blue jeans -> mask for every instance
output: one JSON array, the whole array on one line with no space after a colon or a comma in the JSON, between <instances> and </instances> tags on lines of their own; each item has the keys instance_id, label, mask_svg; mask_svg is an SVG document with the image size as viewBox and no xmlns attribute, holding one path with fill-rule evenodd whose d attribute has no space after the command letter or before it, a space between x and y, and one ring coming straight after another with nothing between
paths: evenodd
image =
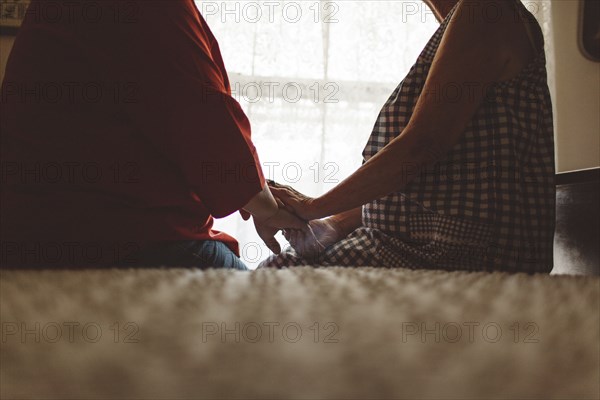
<instances>
[{"instance_id":1,"label":"blue jeans","mask_svg":"<svg viewBox=\"0 0 600 400\"><path fill-rule=\"evenodd\" d=\"M248 270L247 266L222 242L214 241L180 241L165 243L139 252L131 257L134 263L123 263L122 267L157 267L161 266L168 267L179 267L200 268L202 269L213 268L243 270Z\"/></svg>"}]
</instances>

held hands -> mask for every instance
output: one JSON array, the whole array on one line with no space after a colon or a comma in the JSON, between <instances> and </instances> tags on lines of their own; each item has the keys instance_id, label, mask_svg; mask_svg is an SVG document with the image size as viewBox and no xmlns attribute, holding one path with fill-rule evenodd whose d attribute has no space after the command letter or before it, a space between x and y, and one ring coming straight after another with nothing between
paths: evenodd
<instances>
[{"instance_id":1,"label":"held hands","mask_svg":"<svg viewBox=\"0 0 600 400\"><path fill-rule=\"evenodd\" d=\"M309 222L310 231L290 230L285 230L284 235L291 245L300 256L308 260L313 260L319 257L324 251L328 247L333 244L338 242L341 238L340 232L337 226L332 219L327 219L323 220L314 220Z\"/></svg>"},{"instance_id":2,"label":"held hands","mask_svg":"<svg viewBox=\"0 0 600 400\"><path fill-rule=\"evenodd\" d=\"M281 253L281 248L274 236L280 230L284 230L285 237L299 254L308 259L314 259L327 247L341 239L340 230L332 218L321 220L314 220L315 211L312 198L306 196L289 187L269 181L269 185L246 205L245 209L239 210L243 220L248 220L252 214L257 233L271 251L276 254Z\"/></svg>"},{"instance_id":3,"label":"held hands","mask_svg":"<svg viewBox=\"0 0 600 400\"><path fill-rule=\"evenodd\" d=\"M319 220L314 219L315 214L314 200L290 187L269 180L270 190L279 202L284 204L286 209L303 219L309 221L308 229L300 230L292 230L288 229L284 230L284 236L299 255L308 260L316 259L326 248L333 244L338 242L342 237L341 230L337 223L331 218Z\"/></svg>"},{"instance_id":4,"label":"held hands","mask_svg":"<svg viewBox=\"0 0 600 400\"><path fill-rule=\"evenodd\" d=\"M309 231L307 223L280 207L278 211L270 217L263 219L258 218L254 215L254 220L255 228L258 234L267 246L273 253L278 254L281 252L281 248L278 242L274 237L277 232L282 229L288 229L297 232L307 233Z\"/></svg>"},{"instance_id":5,"label":"held hands","mask_svg":"<svg viewBox=\"0 0 600 400\"><path fill-rule=\"evenodd\" d=\"M276 254L279 254L281 250L280 245L274 237L277 232L282 229L289 229L303 231L308 230L308 224L304 221L286 210L284 204L280 201L275 199L272 194L268 185L265 185L262 190L252 198L240 212L243 219L247 221L252 214L257 232L268 248Z\"/></svg>"},{"instance_id":6,"label":"held hands","mask_svg":"<svg viewBox=\"0 0 600 400\"><path fill-rule=\"evenodd\" d=\"M279 184L273 181L269 181L269 186L272 193L277 199L280 202L284 204L286 209L306 221L310 221L315 219L315 214L314 199L304 195L289 186Z\"/></svg>"}]
</instances>

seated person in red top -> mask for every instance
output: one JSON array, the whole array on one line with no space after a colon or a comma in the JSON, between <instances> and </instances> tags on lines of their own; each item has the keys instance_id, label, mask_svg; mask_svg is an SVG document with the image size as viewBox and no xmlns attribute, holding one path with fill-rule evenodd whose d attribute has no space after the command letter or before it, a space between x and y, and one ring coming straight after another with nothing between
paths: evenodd
<instances>
[{"instance_id":1,"label":"seated person in red top","mask_svg":"<svg viewBox=\"0 0 600 400\"><path fill-rule=\"evenodd\" d=\"M6 267L52 267L156 265L205 267L246 268L238 257L238 243L230 236L212 229L213 217L223 217L242 209L253 215L257 231L272 251L281 250L273 236L281 228L304 229L305 223L278 207L265 181L251 137L250 124L239 104L231 97L230 86L218 44L192 0L96 1L91 14L87 2L54 2L51 16L43 0L33 0L13 47L2 86L1 159L1 266Z\"/></svg>"}]
</instances>

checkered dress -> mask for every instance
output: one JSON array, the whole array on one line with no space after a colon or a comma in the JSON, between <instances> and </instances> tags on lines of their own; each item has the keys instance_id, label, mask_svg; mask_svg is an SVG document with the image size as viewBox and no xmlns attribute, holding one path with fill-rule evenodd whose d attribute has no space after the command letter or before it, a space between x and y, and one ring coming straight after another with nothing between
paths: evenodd
<instances>
[{"instance_id":1,"label":"checkered dress","mask_svg":"<svg viewBox=\"0 0 600 400\"><path fill-rule=\"evenodd\" d=\"M519 271L532 273L551 271L553 264L553 243L555 206L553 122L551 102L546 77L545 56L543 51L515 78L486 88L486 98L467 127L462 138L442 160L424 170L403 189L365 205L362 212L363 225L344 239L326 249L317 260L304 260L291 249L264 262L263 266L321 265L403 267L414 268ZM402 132L407 125L423 88L432 62L455 7L433 36L407 75L384 105L363 153L364 161L368 160ZM535 21L517 0L524 15Z\"/></svg>"}]
</instances>

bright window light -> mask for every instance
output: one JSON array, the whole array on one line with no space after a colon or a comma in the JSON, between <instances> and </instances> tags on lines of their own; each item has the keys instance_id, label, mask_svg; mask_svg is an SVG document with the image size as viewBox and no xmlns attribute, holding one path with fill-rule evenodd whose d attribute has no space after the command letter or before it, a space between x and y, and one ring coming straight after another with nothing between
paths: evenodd
<instances>
[{"instance_id":1,"label":"bright window light","mask_svg":"<svg viewBox=\"0 0 600 400\"><path fill-rule=\"evenodd\" d=\"M317 196L329 190L361 165L362 152L382 105L409 70L438 25L429 8L421 0L407 1L203 1L197 0L196 4L219 42L234 94L251 121L254 141L267 177L291 186L308 195ZM244 221L236 214L216 221L215 227L239 239L242 259L251 269L271 254L254 231L253 223ZM279 236L283 248L288 244Z\"/></svg>"}]
</instances>

